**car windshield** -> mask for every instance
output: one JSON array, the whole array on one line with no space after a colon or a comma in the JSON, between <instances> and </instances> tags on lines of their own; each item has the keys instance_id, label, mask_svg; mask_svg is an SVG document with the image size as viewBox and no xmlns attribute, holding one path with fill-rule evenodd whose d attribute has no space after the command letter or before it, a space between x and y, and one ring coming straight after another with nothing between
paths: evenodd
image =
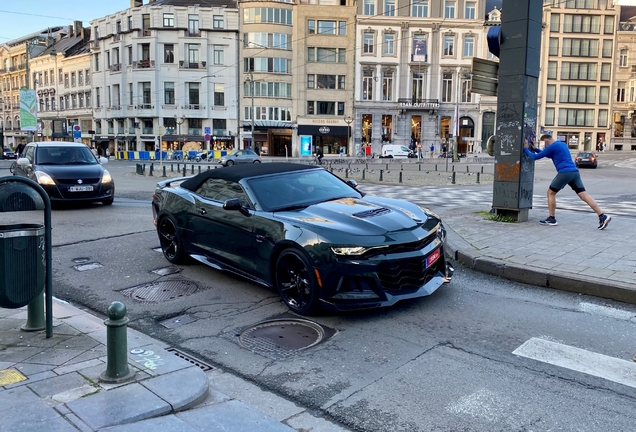
<instances>
[{"instance_id":1,"label":"car windshield","mask_svg":"<svg viewBox=\"0 0 636 432\"><path fill-rule=\"evenodd\" d=\"M247 180L247 184L255 196L258 203L267 211L276 211L296 209L323 202L344 198L361 198L362 194L334 175L324 170L302 170L288 173L267 176Z\"/></svg>"},{"instance_id":2,"label":"car windshield","mask_svg":"<svg viewBox=\"0 0 636 432\"><path fill-rule=\"evenodd\" d=\"M592 157L594 155L592 154L593 153L583 152L579 154L579 157L586 158Z\"/></svg>"},{"instance_id":3,"label":"car windshield","mask_svg":"<svg viewBox=\"0 0 636 432\"><path fill-rule=\"evenodd\" d=\"M73 165L80 164L84 165L89 164L97 164L98 162L92 152L86 147L79 146L75 147L60 146L58 147L38 147L36 155L36 164L41 165Z\"/></svg>"}]
</instances>

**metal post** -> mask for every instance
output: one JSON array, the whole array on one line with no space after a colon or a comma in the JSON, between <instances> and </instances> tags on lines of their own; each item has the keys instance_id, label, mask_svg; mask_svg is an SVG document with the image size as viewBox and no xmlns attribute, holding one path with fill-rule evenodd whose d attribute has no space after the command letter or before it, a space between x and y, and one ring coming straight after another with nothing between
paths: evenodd
<instances>
[{"instance_id":1,"label":"metal post","mask_svg":"<svg viewBox=\"0 0 636 432\"><path fill-rule=\"evenodd\" d=\"M122 303L117 301L112 303L107 310L107 319L103 321L107 328L107 366L106 371L99 376L100 381L110 383L120 383L128 380L134 377L135 373L129 369L128 364L127 329L127 324L129 320L126 316L126 306Z\"/></svg>"},{"instance_id":2,"label":"metal post","mask_svg":"<svg viewBox=\"0 0 636 432\"><path fill-rule=\"evenodd\" d=\"M38 296L31 302L27 306L27 322L22 326L20 330L29 332L34 331L39 331L45 329L46 325L44 310L45 300L44 292L43 294Z\"/></svg>"},{"instance_id":3,"label":"metal post","mask_svg":"<svg viewBox=\"0 0 636 432\"><path fill-rule=\"evenodd\" d=\"M456 184L456 174L453 170L452 175L452 184Z\"/></svg>"},{"instance_id":4,"label":"metal post","mask_svg":"<svg viewBox=\"0 0 636 432\"><path fill-rule=\"evenodd\" d=\"M250 72L251 92L251 139L250 141L252 150L255 150L255 146L254 125L254 116L255 118L254 109L255 109L254 104L254 86L253 71Z\"/></svg>"}]
</instances>

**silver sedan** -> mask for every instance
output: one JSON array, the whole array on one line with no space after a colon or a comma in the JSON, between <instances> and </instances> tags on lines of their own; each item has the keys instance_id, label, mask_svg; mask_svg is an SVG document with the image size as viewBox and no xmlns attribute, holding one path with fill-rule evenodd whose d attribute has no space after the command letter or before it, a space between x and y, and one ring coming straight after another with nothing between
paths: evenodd
<instances>
[{"instance_id":1,"label":"silver sedan","mask_svg":"<svg viewBox=\"0 0 636 432\"><path fill-rule=\"evenodd\" d=\"M221 157L219 163L224 166L229 166L237 164L261 163L261 157L253 151L249 150L235 150L225 156Z\"/></svg>"}]
</instances>

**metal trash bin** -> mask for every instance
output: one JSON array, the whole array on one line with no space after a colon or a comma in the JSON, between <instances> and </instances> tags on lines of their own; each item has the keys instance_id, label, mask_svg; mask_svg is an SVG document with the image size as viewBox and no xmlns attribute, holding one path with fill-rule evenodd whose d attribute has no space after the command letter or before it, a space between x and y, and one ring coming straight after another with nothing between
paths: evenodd
<instances>
[{"instance_id":1,"label":"metal trash bin","mask_svg":"<svg viewBox=\"0 0 636 432\"><path fill-rule=\"evenodd\" d=\"M45 225L33 224L13 224L11 225L0 225L0 308L19 308L28 304L43 293L45 285L46 253L45 242Z\"/></svg>"}]
</instances>

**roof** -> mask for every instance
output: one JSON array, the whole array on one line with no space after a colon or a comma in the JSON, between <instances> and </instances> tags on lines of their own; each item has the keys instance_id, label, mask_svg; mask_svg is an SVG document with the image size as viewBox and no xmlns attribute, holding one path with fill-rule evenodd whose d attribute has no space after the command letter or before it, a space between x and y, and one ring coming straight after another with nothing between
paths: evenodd
<instances>
[{"instance_id":1,"label":"roof","mask_svg":"<svg viewBox=\"0 0 636 432\"><path fill-rule=\"evenodd\" d=\"M189 6L210 7L219 7L224 6L233 7L237 7L237 0L156 0L153 2L146 5L155 6L169 5L178 6Z\"/></svg>"},{"instance_id":2,"label":"roof","mask_svg":"<svg viewBox=\"0 0 636 432\"><path fill-rule=\"evenodd\" d=\"M79 146L87 147L85 144L81 143L72 142L64 141L33 141L35 142L30 142L26 144L37 144L38 147L59 147L63 146L68 147L81 147Z\"/></svg>"},{"instance_id":3,"label":"roof","mask_svg":"<svg viewBox=\"0 0 636 432\"><path fill-rule=\"evenodd\" d=\"M209 178L218 179L222 179L234 182L238 182L245 178L303 170L316 169L314 166L290 163L276 162L272 163L247 164L207 170L183 182L180 186L188 190L195 191Z\"/></svg>"}]
</instances>

